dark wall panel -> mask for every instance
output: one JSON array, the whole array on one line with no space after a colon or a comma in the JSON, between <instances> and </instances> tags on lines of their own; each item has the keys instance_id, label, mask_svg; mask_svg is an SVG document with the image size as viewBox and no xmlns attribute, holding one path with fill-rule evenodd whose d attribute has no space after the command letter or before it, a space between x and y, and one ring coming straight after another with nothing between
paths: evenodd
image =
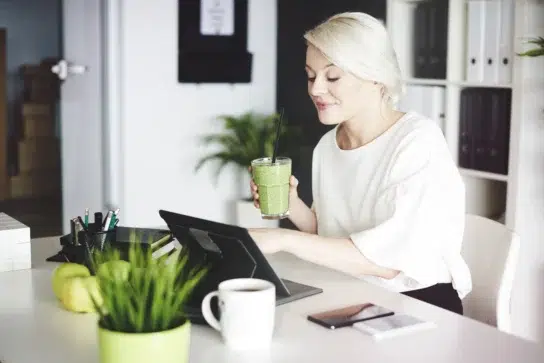
<instances>
[{"instance_id":1,"label":"dark wall panel","mask_svg":"<svg viewBox=\"0 0 544 363\"><path fill-rule=\"evenodd\" d=\"M305 64L305 45L303 37L304 32L334 14L346 11L362 11L385 21L386 7L386 2L381 0L278 0L277 59L277 109L279 110L283 107L289 123L303 127L305 139L301 141L301 157L294 161L293 172L300 182L299 187L299 195L308 204L312 203L311 190L311 159L313 148L321 136L331 128L320 124L314 107L307 93L307 80L304 68ZM281 226L292 227L289 221L283 221Z\"/></svg>"}]
</instances>

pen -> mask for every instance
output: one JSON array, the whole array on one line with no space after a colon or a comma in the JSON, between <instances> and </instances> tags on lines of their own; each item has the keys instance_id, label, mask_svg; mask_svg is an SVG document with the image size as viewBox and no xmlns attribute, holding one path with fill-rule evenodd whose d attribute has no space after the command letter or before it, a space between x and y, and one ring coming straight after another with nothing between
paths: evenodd
<instances>
[{"instance_id":1,"label":"pen","mask_svg":"<svg viewBox=\"0 0 544 363\"><path fill-rule=\"evenodd\" d=\"M94 215L94 229L95 231L99 231L102 227L102 212L95 212Z\"/></svg>"},{"instance_id":2,"label":"pen","mask_svg":"<svg viewBox=\"0 0 544 363\"><path fill-rule=\"evenodd\" d=\"M103 231L108 231L110 226L111 221L113 216L113 213L110 209L110 212L109 210L105 219L103 227Z\"/></svg>"},{"instance_id":3,"label":"pen","mask_svg":"<svg viewBox=\"0 0 544 363\"><path fill-rule=\"evenodd\" d=\"M117 225L118 221L118 217L117 217L119 213L120 209L118 207L113 213L113 215L108 229L112 229L113 228Z\"/></svg>"},{"instance_id":4,"label":"pen","mask_svg":"<svg viewBox=\"0 0 544 363\"><path fill-rule=\"evenodd\" d=\"M79 237L79 233L82 229L83 228L80 223L78 219L79 217L77 218L73 218L73 220L75 227L75 243L76 245L80 245Z\"/></svg>"},{"instance_id":5,"label":"pen","mask_svg":"<svg viewBox=\"0 0 544 363\"><path fill-rule=\"evenodd\" d=\"M70 220L71 240L72 244L76 245L77 243L77 236L75 218Z\"/></svg>"},{"instance_id":6,"label":"pen","mask_svg":"<svg viewBox=\"0 0 544 363\"><path fill-rule=\"evenodd\" d=\"M87 227L88 227L89 213L89 208L87 208L85 209L84 222L84 226Z\"/></svg>"},{"instance_id":7,"label":"pen","mask_svg":"<svg viewBox=\"0 0 544 363\"><path fill-rule=\"evenodd\" d=\"M79 215L77 218L79 223L84 231L87 231L87 223L84 223L81 217Z\"/></svg>"}]
</instances>

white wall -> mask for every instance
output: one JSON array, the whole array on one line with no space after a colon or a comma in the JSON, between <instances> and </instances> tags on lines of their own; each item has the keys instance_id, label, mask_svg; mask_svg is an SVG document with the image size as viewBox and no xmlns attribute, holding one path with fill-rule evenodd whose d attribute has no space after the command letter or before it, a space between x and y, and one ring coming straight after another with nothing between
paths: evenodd
<instances>
[{"instance_id":1,"label":"white wall","mask_svg":"<svg viewBox=\"0 0 544 363\"><path fill-rule=\"evenodd\" d=\"M513 95L514 101L513 115L520 121L513 122L510 166L512 164L511 177L508 186L508 210L507 220L510 227L519 233L521 241L519 263L512 293L512 327L515 334L544 343L544 143L544 88L544 57L537 58L520 58L516 64ZM516 15L516 30L520 40L526 37L542 36L544 32L544 3L540 0L528 0L523 4L518 5L519 10ZM516 46L517 53L531 48L519 41Z\"/></svg>"},{"instance_id":2,"label":"white wall","mask_svg":"<svg viewBox=\"0 0 544 363\"><path fill-rule=\"evenodd\" d=\"M132 0L123 2L120 9L121 27L121 66L122 74L120 79L121 105L121 128L122 172L117 183L123 186L119 197L123 224L137 226L155 226L164 224L157 211L162 208L222 222L230 222L229 201L239 196L239 186L232 168L224 170L217 187L213 182L213 164L195 174L194 169L197 160L205 152L197 141L202 134L219 130L220 123L213 118L220 114L236 114L252 110L259 112L275 112L276 56L276 1L249 0L249 26L248 49L254 56L252 84L224 85L201 85L181 84L177 82L177 0Z\"/></svg>"}]
</instances>

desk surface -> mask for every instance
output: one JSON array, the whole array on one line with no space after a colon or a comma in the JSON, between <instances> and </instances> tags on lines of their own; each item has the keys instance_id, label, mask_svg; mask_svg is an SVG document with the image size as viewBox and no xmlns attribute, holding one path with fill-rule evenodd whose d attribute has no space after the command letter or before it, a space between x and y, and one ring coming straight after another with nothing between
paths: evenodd
<instances>
[{"instance_id":1,"label":"desk surface","mask_svg":"<svg viewBox=\"0 0 544 363\"><path fill-rule=\"evenodd\" d=\"M238 353L230 351L224 346L218 333L207 326L192 326L190 362L329 362L338 361L345 362L461 362L465 363L498 362L543 362L544 347L498 331L494 328L399 294L392 293L336 272L300 260L288 254L281 253L268 258L280 276L291 280L322 287L325 293L277 307L277 322L272 348L266 351ZM55 263L45 262L45 258L57 252L60 246L57 237L32 240L33 269L0 273L0 361L4 363L58 363L69 362L98 363L96 341L96 314L72 314L59 307L52 292L50 276ZM351 328L328 330L306 320L309 313L366 301L371 301L399 312L404 312L437 322L438 328L378 342Z\"/></svg>"}]
</instances>

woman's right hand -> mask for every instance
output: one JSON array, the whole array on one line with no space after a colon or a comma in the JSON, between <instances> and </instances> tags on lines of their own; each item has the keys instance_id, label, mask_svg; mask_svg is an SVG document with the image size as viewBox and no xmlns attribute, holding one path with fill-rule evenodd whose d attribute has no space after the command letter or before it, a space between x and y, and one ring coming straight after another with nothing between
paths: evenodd
<instances>
[{"instance_id":1,"label":"woman's right hand","mask_svg":"<svg viewBox=\"0 0 544 363\"><path fill-rule=\"evenodd\" d=\"M297 188L299 183L295 176L291 175L290 180L290 184L289 201L291 205L294 200L298 199L298 193ZM259 209L260 208L259 199L258 188L253 179L254 178L251 178L250 183L250 188L252 195L254 203L254 206ZM251 167L249 167L249 170L251 174Z\"/></svg>"}]
</instances>

